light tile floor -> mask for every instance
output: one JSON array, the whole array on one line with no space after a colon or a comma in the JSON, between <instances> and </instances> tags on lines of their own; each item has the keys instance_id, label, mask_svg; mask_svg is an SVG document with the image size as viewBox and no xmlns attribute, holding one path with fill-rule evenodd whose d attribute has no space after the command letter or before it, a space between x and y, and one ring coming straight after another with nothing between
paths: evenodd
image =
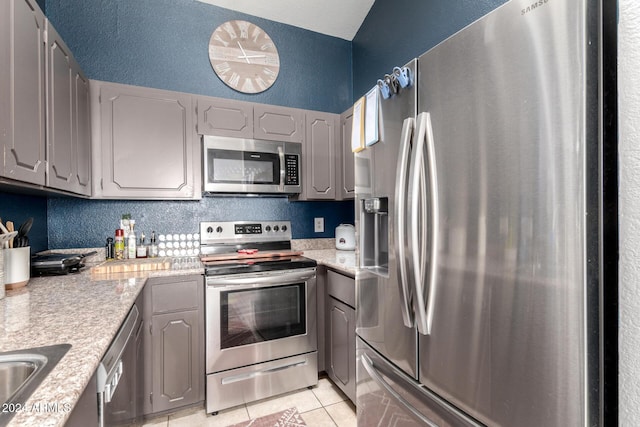
<instances>
[{"instance_id":1,"label":"light tile floor","mask_svg":"<svg viewBox=\"0 0 640 427\"><path fill-rule=\"evenodd\" d=\"M190 427L209 426L224 427L284 410L295 406L309 427L356 427L356 416L355 407L352 403L327 377L319 379L318 384L311 389L303 389L220 411L218 415L213 416L204 412L204 408L192 408L166 416L150 419L145 421L144 427Z\"/></svg>"}]
</instances>

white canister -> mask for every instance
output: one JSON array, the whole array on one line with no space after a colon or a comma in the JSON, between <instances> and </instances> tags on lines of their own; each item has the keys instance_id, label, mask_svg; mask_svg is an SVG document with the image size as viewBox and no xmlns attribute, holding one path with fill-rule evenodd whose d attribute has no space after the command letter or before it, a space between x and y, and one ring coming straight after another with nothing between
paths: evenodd
<instances>
[{"instance_id":1,"label":"white canister","mask_svg":"<svg viewBox=\"0 0 640 427\"><path fill-rule=\"evenodd\" d=\"M6 289L13 289L21 287L27 284L30 278L30 247L23 247L19 248L4 249L4 281Z\"/></svg>"},{"instance_id":2,"label":"white canister","mask_svg":"<svg viewBox=\"0 0 640 427\"><path fill-rule=\"evenodd\" d=\"M5 295L4 276L4 250L1 246L0 249L0 299L3 299Z\"/></svg>"},{"instance_id":3,"label":"white canister","mask_svg":"<svg viewBox=\"0 0 640 427\"><path fill-rule=\"evenodd\" d=\"M355 250L355 227L350 224L340 224L335 231L336 245L336 249L341 250Z\"/></svg>"}]
</instances>

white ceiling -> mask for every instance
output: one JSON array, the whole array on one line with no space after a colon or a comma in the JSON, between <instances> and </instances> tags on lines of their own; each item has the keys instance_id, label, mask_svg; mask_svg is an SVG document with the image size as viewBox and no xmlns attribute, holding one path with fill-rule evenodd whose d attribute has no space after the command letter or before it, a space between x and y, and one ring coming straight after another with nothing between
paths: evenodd
<instances>
[{"instance_id":1,"label":"white ceiling","mask_svg":"<svg viewBox=\"0 0 640 427\"><path fill-rule=\"evenodd\" d=\"M354 37L373 4L375 0L197 0L202 2L282 23L351 41Z\"/></svg>"}]
</instances>

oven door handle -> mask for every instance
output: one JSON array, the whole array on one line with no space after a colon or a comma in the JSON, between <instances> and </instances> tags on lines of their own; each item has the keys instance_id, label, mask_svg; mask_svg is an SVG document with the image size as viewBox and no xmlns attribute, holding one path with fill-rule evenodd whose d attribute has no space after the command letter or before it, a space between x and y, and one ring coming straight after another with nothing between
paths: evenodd
<instances>
[{"instance_id":1,"label":"oven door handle","mask_svg":"<svg viewBox=\"0 0 640 427\"><path fill-rule=\"evenodd\" d=\"M310 269L303 269L299 271L282 273L277 271L273 271L265 273L247 275L223 276L208 276L206 279L207 286L219 287L228 286L236 286L257 287L267 285L280 285L292 283L308 281L316 276L316 271L314 267Z\"/></svg>"}]
</instances>

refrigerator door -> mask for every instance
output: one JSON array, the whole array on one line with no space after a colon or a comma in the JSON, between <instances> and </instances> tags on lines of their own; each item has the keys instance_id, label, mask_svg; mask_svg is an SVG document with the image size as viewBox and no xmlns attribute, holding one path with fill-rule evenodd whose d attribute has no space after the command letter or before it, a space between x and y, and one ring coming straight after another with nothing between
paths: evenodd
<instances>
[{"instance_id":1,"label":"refrigerator door","mask_svg":"<svg viewBox=\"0 0 640 427\"><path fill-rule=\"evenodd\" d=\"M357 254L358 272L356 279L356 333L370 345L392 362L413 377L417 379L417 335L415 331L411 301L412 296L406 282L399 280L402 274L400 267L406 265L407 249L408 242L401 242L402 247L398 247L400 235L397 229L397 194L404 198L407 187L402 183L396 185L399 170L396 166L408 165L417 104L415 83L390 98L379 100L379 142L355 154L356 200L356 230L359 241ZM417 74L416 61L414 60L407 65L414 79Z\"/></svg>"},{"instance_id":2,"label":"refrigerator door","mask_svg":"<svg viewBox=\"0 0 640 427\"><path fill-rule=\"evenodd\" d=\"M449 426L462 427L479 427L480 425L472 419L420 385L387 361L360 339L357 339L357 417L359 426L397 426L410 427L414 426L445 427Z\"/></svg>"},{"instance_id":3,"label":"refrigerator door","mask_svg":"<svg viewBox=\"0 0 640 427\"><path fill-rule=\"evenodd\" d=\"M426 265L422 305L430 327L419 334L419 382L484 424L506 426L584 426L591 423L589 381L597 381L588 368L596 354L587 354L587 332L585 325L587 290L586 232L587 227L585 141L586 94L587 46L598 41L586 41L586 2L574 0L539 1L512 0L418 58L418 124L425 111L431 121L432 142L425 131L426 145L433 144L434 163L437 177L437 203L428 205L438 213L419 220L423 228L436 219L435 265Z\"/></svg>"}]
</instances>

